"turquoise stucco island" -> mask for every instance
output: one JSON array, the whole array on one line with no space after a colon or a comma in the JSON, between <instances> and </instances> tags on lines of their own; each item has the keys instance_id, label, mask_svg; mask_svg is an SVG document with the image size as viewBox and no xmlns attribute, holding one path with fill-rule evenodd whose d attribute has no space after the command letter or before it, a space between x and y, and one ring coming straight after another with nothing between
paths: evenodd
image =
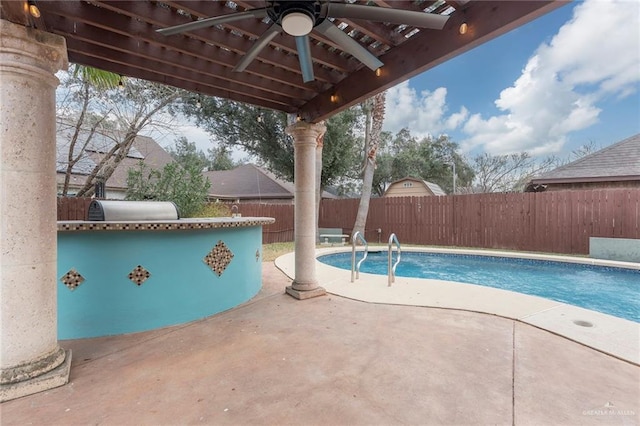
<instances>
[{"instance_id":1,"label":"turquoise stucco island","mask_svg":"<svg viewBox=\"0 0 640 426\"><path fill-rule=\"evenodd\" d=\"M197 320L234 307L250 299L260 290L262 282L262 225L273 223L272 218L217 218L213 219L187 219L171 221L122 222L58 222L58 278L57 287L59 339L74 339L140 332Z\"/></svg>"}]
</instances>

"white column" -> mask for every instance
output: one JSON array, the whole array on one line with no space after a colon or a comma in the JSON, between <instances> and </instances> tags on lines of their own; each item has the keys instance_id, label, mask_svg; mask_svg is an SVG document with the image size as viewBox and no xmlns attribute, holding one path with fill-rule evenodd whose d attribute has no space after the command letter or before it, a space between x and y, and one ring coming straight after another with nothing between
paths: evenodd
<instances>
[{"instance_id":1,"label":"white column","mask_svg":"<svg viewBox=\"0 0 640 426\"><path fill-rule=\"evenodd\" d=\"M319 236L319 232L317 231L319 220L320 206L322 198L321 181L321 177L323 165L322 159L323 151L323 141L324 133L318 136L316 143L315 162L315 170L316 206L315 205L316 213L315 223L316 229L316 237L315 235L316 242L320 242Z\"/></svg>"},{"instance_id":2,"label":"white column","mask_svg":"<svg viewBox=\"0 0 640 426\"><path fill-rule=\"evenodd\" d=\"M325 124L311 124L303 122L299 122L287 127L286 132L294 138L295 162L294 182L295 186L295 220L294 224L295 252L295 277L293 283L286 290L289 294L299 299L304 299L326 294L325 290L318 284L315 271L315 220L316 212L315 169L316 165L315 156L317 141L326 131Z\"/></svg>"},{"instance_id":3,"label":"white column","mask_svg":"<svg viewBox=\"0 0 640 426\"><path fill-rule=\"evenodd\" d=\"M55 143L55 89L59 82L54 73L68 65L65 38L0 20L0 401L5 401L65 384L68 380L70 357L57 343L57 323L56 274L57 253Z\"/></svg>"}]
</instances>

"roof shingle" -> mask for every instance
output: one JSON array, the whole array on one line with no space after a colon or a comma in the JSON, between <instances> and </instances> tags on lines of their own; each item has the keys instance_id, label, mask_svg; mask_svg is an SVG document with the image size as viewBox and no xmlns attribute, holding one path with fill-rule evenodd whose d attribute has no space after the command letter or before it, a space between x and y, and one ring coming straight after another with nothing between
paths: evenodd
<instances>
[{"instance_id":1,"label":"roof shingle","mask_svg":"<svg viewBox=\"0 0 640 426\"><path fill-rule=\"evenodd\" d=\"M532 184L542 184L567 180L575 182L586 182L603 179L614 180L631 177L640 178L640 133L630 137L584 157L550 171L532 179Z\"/></svg>"}]
</instances>

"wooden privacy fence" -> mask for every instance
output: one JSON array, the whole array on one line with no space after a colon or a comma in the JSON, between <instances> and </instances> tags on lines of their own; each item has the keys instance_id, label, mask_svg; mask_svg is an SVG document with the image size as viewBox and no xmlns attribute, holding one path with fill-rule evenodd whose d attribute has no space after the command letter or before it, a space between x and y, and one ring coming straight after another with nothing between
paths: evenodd
<instances>
[{"instance_id":1,"label":"wooden privacy fence","mask_svg":"<svg viewBox=\"0 0 640 426\"><path fill-rule=\"evenodd\" d=\"M616 189L561 191L533 193L479 194L432 197L373 198L371 202L364 237L370 242L386 242L393 231L402 244L412 244L507 249L574 254L587 254L589 250L589 237L611 237L640 239L640 189ZM285 204L238 204L239 212L245 217L273 217L277 222L263 227L263 243L294 241L294 206ZM322 200L319 226L326 228L342 228L345 234L351 234L360 199ZM90 199L62 198L58 200L58 220L84 220Z\"/></svg>"},{"instance_id":2,"label":"wooden privacy fence","mask_svg":"<svg viewBox=\"0 0 640 426\"><path fill-rule=\"evenodd\" d=\"M506 249L574 254L587 254L589 250L589 237L603 237L640 238L640 188L570 191L559 191L536 193L499 193L462 195L435 197L372 198L364 237L369 241L386 241L391 233L396 233L401 243L414 244ZM351 233L358 206L358 200L324 200L321 206L320 227L341 227L345 233Z\"/></svg>"},{"instance_id":3,"label":"wooden privacy fence","mask_svg":"<svg viewBox=\"0 0 640 426\"><path fill-rule=\"evenodd\" d=\"M239 210L243 217L272 217L276 219L275 224L263 225L263 243L289 242L294 241L294 206L290 204L246 204L242 203L238 204Z\"/></svg>"},{"instance_id":4,"label":"wooden privacy fence","mask_svg":"<svg viewBox=\"0 0 640 426\"><path fill-rule=\"evenodd\" d=\"M58 197L57 200L57 220L87 220L88 207L93 198Z\"/></svg>"}]
</instances>

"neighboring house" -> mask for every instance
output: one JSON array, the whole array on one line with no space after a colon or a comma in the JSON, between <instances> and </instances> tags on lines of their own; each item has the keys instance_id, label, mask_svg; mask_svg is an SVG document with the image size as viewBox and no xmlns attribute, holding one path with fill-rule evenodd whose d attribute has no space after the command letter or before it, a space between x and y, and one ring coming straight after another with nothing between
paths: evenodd
<instances>
[{"instance_id":1,"label":"neighboring house","mask_svg":"<svg viewBox=\"0 0 640 426\"><path fill-rule=\"evenodd\" d=\"M241 203L261 203L259 202L293 204L294 200L295 188L294 184L278 178L272 173L253 164L245 164L231 170L221 171L210 171L202 173L212 182L209 191L209 200L229 201ZM324 191L323 198L339 198L334 195Z\"/></svg>"},{"instance_id":2,"label":"neighboring house","mask_svg":"<svg viewBox=\"0 0 640 426\"><path fill-rule=\"evenodd\" d=\"M640 134L635 135L584 157L543 174L531 180L524 191L532 192L580 189L623 188L640 187Z\"/></svg>"},{"instance_id":3,"label":"neighboring house","mask_svg":"<svg viewBox=\"0 0 640 426\"><path fill-rule=\"evenodd\" d=\"M111 177L106 181L105 190L105 198L112 199L124 199L126 194L128 170L133 167L137 167L139 162L143 161L147 167L155 169L162 169L165 165L174 161L166 151L151 138L144 136L137 136L128 154L117 167ZM68 192L68 196L74 196L85 183L89 175L115 143L111 137L96 132L92 137L90 142L82 154L81 159L73 166ZM68 160L69 147L72 134L72 129L59 130L57 134L57 181L58 195L62 192ZM83 132L78 139L78 143L76 147L76 154L81 148L77 146L87 140L87 132Z\"/></svg>"},{"instance_id":4,"label":"neighboring house","mask_svg":"<svg viewBox=\"0 0 640 426\"><path fill-rule=\"evenodd\" d=\"M440 186L434 183L411 177L405 177L391 183L384 193L383 197L429 196L442 196L447 195Z\"/></svg>"}]
</instances>

